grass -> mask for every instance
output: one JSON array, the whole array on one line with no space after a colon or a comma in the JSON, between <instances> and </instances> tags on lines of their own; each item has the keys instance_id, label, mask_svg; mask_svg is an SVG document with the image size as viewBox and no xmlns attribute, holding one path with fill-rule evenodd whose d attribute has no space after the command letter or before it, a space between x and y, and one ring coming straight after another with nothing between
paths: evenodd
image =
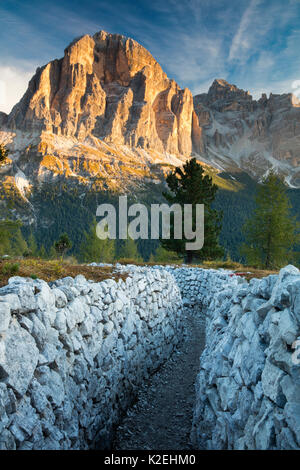
<instances>
[{"instance_id":1,"label":"grass","mask_svg":"<svg viewBox=\"0 0 300 470\"><path fill-rule=\"evenodd\" d=\"M84 275L88 280L92 280L99 282L113 277L117 282L120 278L125 280L128 275L124 274L114 273L112 267L99 267L89 266L82 264L71 264L68 262L57 260L47 260L36 258L26 258L22 259L13 259L8 262L0 259L0 287L5 286L11 276L16 275L33 279L42 279L48 282L56 280L60 278L68 276L75 277L79 274ZM18 265L18 270L11 272L10 266L13 266ZM6 265L10 265L8 269Z\"/></svg>"},{"instance_id":2,"label":"grass","mask_svg":"<svg viewBox=\"0 0 300 470\"><path fill-rule=\"evenodd\" d=\"M243 264L229 260L214 260L212 261L205 261L200 264L191 264L190 267L200 268L207 269L226 269L231 270L236 273L242 273L245 278L249 281L253 278L258 278L260 279L272 274L278 274L279 270L266 270L243 265ZM157 262L139 262L132 260L124 260L128 263L133 264L137 266L152 266L159 265L166 266L170 265L181 266L182 262L177 263L173 261L163 262L155 261ZM122 259L118 262L122 263Z\"/></svg>"},{"instance_id":3,"label":"grass","mask_svg":"<svg viewBox=\"0 0 300 470\"><path fill-rule=\"evenodd\" d=\"M42 279L48 282L67 276L75 277L79 274L83 275L88 279L100 282L113 277L117 281L120 279L126 279L127 273L114 273L114 267L104 266L105 267L90 266L83 264L78 264L73 260L46 260L38 258L19 258L21 259L0 260L0 287L5 286L11 276L16 275L33 279ZM229 260L230 261L206 261L202 264L194 264L190 267L197 267L207 269L229 269L237 273L243 273L243 275L248 281L253 278L262 278L272 274L278 274L277 270L264 270L246 266ZM153 266L159 264L164 266L172 264L172 262L151 262L147 263L143 262L136 262L133 260L127 260L130 264L134 264L138 266Z\"/></svg>"}]
</instances>

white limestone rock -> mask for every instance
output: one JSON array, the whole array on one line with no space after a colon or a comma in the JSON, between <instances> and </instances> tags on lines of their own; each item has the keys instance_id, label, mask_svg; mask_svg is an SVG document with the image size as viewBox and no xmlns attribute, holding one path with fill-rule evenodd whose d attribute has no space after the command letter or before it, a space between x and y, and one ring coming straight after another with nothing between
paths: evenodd
<instances>
[{"instance_id":1,"label":"white limestone rock","mask_svg":"<svg viewBox=\"0 0 300 470\"><path fill-rule=\"evenodd\" d=\"M0 299L0 338L7 330L8 329L11 317L11 308L9 303L7 302L1 301L1 297Z\"/></svg>"},{"instance_id":2,"label":"white limestone rock","mask_svg":"<svg viewBox=\"0 0 300 470\"><path fill-rule=\"evenodd\" d=\"M14 318L11 322L10 327L2 341L5 347L4 357L0 355L0 375L6 377L6 383L9 385L21 396L25 394L32 378L36 367L37 366L39 353L33 338L28 332L21 327Z\"/></svg>"}]
</instances>

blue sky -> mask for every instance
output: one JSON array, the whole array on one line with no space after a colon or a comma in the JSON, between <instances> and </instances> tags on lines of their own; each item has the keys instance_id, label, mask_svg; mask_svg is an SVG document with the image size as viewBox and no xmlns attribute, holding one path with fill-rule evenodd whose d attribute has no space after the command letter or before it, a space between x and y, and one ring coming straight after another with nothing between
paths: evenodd
<instances>
[{"instance_id":1,"label":"blue sky","mask_svg":"<svg viewBox=\"0 0 300 470\"><path fill-rule=\"evenodd\" d=\"M258 97L263 92L274 93L292 92L292 82L300 79L300 0L142 0L138 1L122 0L59 0L0 0L0 110L8 112L24 93L28 81L37 67L63 55L64 48L76 37L86 33L92 34L102 29L110 32L123 34L134 38L148 49L158 61L169 76L177 81L181 87L189 87L194 94L207 91L214 78L223 78Z\"/></svg>"}]
</instances>

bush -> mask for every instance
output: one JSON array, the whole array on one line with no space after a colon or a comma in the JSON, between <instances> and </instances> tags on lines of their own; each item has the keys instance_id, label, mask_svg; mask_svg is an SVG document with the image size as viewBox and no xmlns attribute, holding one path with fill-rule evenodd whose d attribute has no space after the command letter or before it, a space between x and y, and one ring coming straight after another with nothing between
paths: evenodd
<instances>
[{"instance_id":1,"label":"bush","mask_svg":"<svg viewBox=\"0 0 300 470\"><path fill-rule=\"evenodd\" d=\"M55 261L53 266L55 275L60 276L64 273L64 269L62 263L59 261Z\"/></svg>"},{"instance_id":2,"label":"bush","mask_svg":"<svg viewBox=\"0 0 300 470\"><path fill-rule=\"evenodd\" d=\"M19 263L5 263L2 268L2 273L8 275L13 275L17 273L19 271L20 267Z\"/></svg>"}]
</instances>

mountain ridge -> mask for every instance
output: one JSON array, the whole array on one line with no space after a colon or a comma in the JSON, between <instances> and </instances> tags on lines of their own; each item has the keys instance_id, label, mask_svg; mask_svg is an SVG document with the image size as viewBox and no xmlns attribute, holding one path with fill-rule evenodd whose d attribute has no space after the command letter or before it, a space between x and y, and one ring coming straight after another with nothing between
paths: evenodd
<instances>
[{"instance_id":1,"label":"mountain ridge","mask_svg":"<svg viewBox=\"0 0 300 470\"><path fill-rule=\"evenodd\" d=\"M296 96L290 93L280 95L270 93L269 99L264 93L259 100L254 100L248 91L240 89L224 80L215 80L207 93L204 93L194 96L194 107L205 136L205 157L212 164L228 170L232 168L240 168L259 180L273 167L285 177L286 183L291 187L300 187L300 102Z\"/></svg>"}]
</instances>

